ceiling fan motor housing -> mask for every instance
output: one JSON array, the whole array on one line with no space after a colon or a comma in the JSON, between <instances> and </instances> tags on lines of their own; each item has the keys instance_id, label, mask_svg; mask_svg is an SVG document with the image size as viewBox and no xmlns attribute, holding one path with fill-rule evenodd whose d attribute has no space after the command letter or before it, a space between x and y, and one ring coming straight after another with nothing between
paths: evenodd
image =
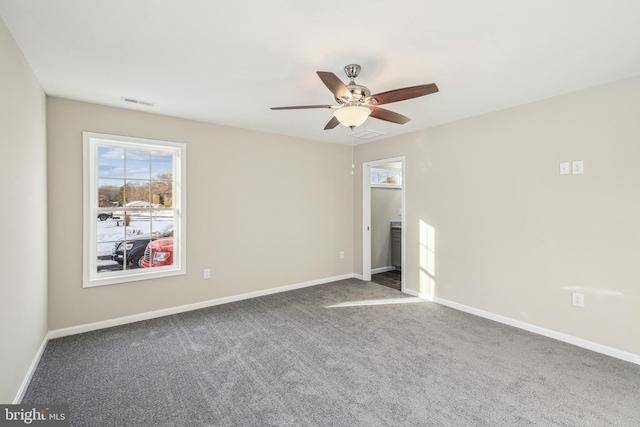
<instances>
[{"instance_id":1,"label":"ceiling fan motor housing","mask_svg":"<svg viewBox=\"0 0 640 427\"><path fill-rule=\"evenodd\" d=\"M361 66L357 64L350 64L344 67L344 71L347 76L350 80L349 84L346 86L352 95L351 100L340 100L336 98L338 102L343 101L340 103L346 103L350 105L357 105L361 103L365 98L371 94L370 90L366 87L355 83L355 79L359 74L361 70Z\"/></svg>"},{"instance_id":2,"label":"ceiling fan motor housing","mask_svg":"<svg viewBox=\"0 0 640 427\"><path fill-rule=\"evenodd\" d=\"M346 86L352 95L350 101L349 99L335 98L338 103L343 104L355 103L359 103L363 102L365 98L369 96L371 92L367 87L353 83Z\"/></svg>"}]
</instances>

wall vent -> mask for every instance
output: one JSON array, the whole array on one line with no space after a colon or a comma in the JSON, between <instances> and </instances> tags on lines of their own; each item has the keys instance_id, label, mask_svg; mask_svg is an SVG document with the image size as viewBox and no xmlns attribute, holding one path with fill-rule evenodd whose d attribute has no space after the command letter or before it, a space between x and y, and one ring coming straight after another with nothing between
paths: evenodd
<instances>
[{"instance_id":1,"label":"wall vent","mask_svg":"<svg viewBox=\"0 0 640 427\"><path fill-rule=\"evenodd\" d=\"M349 136L360 139L367 140L375 138L386 134L377 131L369 130L364 130L353 133L352 132Z\"/></svg>"},{"instance_id":2,"label":"wall vent","mask_svg":"<svg viewBox=\"0 0 640 427\"><path fill-rule=\"evenodd\" d=\"M153 107L155 104L155 103L147 101L144 101L126 97L122 97L121 100L124 102L141 105Z\"/></svg>"}]
</instances>

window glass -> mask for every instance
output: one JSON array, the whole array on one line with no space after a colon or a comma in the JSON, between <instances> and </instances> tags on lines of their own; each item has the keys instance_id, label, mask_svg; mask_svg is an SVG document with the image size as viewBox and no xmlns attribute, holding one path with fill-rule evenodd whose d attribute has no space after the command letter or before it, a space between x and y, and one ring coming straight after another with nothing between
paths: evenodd
<instances>
[{"instance_id":1,"label":"window glass","mask_svg":"<svg viewBox=\"0 0 640 427\"><path fill-rule=\"evenodd\" d=\"M370 171L371 171L370 183L373 185L388 186L402 186L402 176L401 169L399 169L388 167L372 167Z\"/></svg>"},{"instance_id":2,"label":"window glass","mask_svg":"<svg viewBox=\"0 0 640 427\"><path fill-rule=\"evenodd\" d=\"M185 273L185 210L186 202L182 191L185 181L185 168L186 144L146 140L85 132L83 136L85 154L84 183L85 201L91 201L84 206L84 255L84 286L89 287Z\"/></svg>"}]
</instances>

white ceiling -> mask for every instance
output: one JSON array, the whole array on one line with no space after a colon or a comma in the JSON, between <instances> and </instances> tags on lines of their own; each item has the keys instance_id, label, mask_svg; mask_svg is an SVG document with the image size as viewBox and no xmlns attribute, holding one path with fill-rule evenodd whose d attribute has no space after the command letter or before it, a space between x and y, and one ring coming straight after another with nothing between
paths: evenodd
<instances>
[{"instance_id":1,"label":"white ceiling","mask_svg":"<svg viewBox=\"0 0 640 427\"><path fill-rule=\"evenodd\" d=\"M423 0L367 1L235 0L0 0L0 13L48 95L329 142L348 144L364 142L348 136L352 131L341 126L327 132L322 129L331 117L331 109L272 111L268 107L334 103L333 97L314 72L330 71L346 81L342 68L349 63L359 63L363 69L357 82L376 92L434 82L440 87L440 93L384 106L412 118L408 124L398 125L370 118L358 130L366 129L386 133L380 139L633 76L640 75L640 0ZM153 107L135 106L122 102L122 96L156 103Z\"/></svg>"}]
</instances>

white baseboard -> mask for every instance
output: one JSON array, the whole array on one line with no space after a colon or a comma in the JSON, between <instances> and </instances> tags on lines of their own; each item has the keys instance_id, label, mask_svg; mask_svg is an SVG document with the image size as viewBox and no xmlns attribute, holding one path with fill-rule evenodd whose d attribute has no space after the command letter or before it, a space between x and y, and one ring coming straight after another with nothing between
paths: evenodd
<instances>
[{"instance_id":1,"label":"white baseboard","mask_svg":"<svg viewBox=\"0 0 640 427\"><path fill-rule=\"evenodd\" d=\"M405 288L402 292L409 295L420 298L425 299L420 293L411 289Z\"/></svg>"},{"instance_id":2,"label":"white baseboard","mask_svg":"<svg viewBox=\"0 0 640 427\"><path fill-rule=\"evenodd\" d=\"M47 333L44 338L30 366L14 399L13 404L20 404L29 385L37 367L43 354L45 348L49 339L49 334Z\"/></svg>"},{"instance_id":3,"label":"white baseboard","mask_svg":"<svg viewBox=\"0 0 640 427\"><path fill-rule=\"evenodd\" d=\"M439 304L501 323L561 341L603 354L616 358L640 365L640 355L634 354L579 338L566 334L544 328L521 321L468 306L444 299L435 297L433 301Z\"/></svg>"},{"instance_id":4,"label":"white baseboard","mask_svg":"<svg viewBox=\"0 0 640 427\"><path fill-rule=\"evenodd\" d=\"M383 267L374 269L371 270L371 274L376 274L391 271L396 270L396 267L392 266L385 266L387 267Z\"/></svg>"},{"instance_id":5,"label":"white baseboard","mask_svg":"<svg viewBox=\"0 0 640 427\"><path fill-rule=\"evenodd\" d=\"M247 299L288 291L317 285L356 277L353 273L323 279L319 279L301 283L289 285L221 298L180 306L148 312L102 321L60 329L49 331L49 339L57 338L126 324L190 311Z\"/></svg>"}]
</instances>

